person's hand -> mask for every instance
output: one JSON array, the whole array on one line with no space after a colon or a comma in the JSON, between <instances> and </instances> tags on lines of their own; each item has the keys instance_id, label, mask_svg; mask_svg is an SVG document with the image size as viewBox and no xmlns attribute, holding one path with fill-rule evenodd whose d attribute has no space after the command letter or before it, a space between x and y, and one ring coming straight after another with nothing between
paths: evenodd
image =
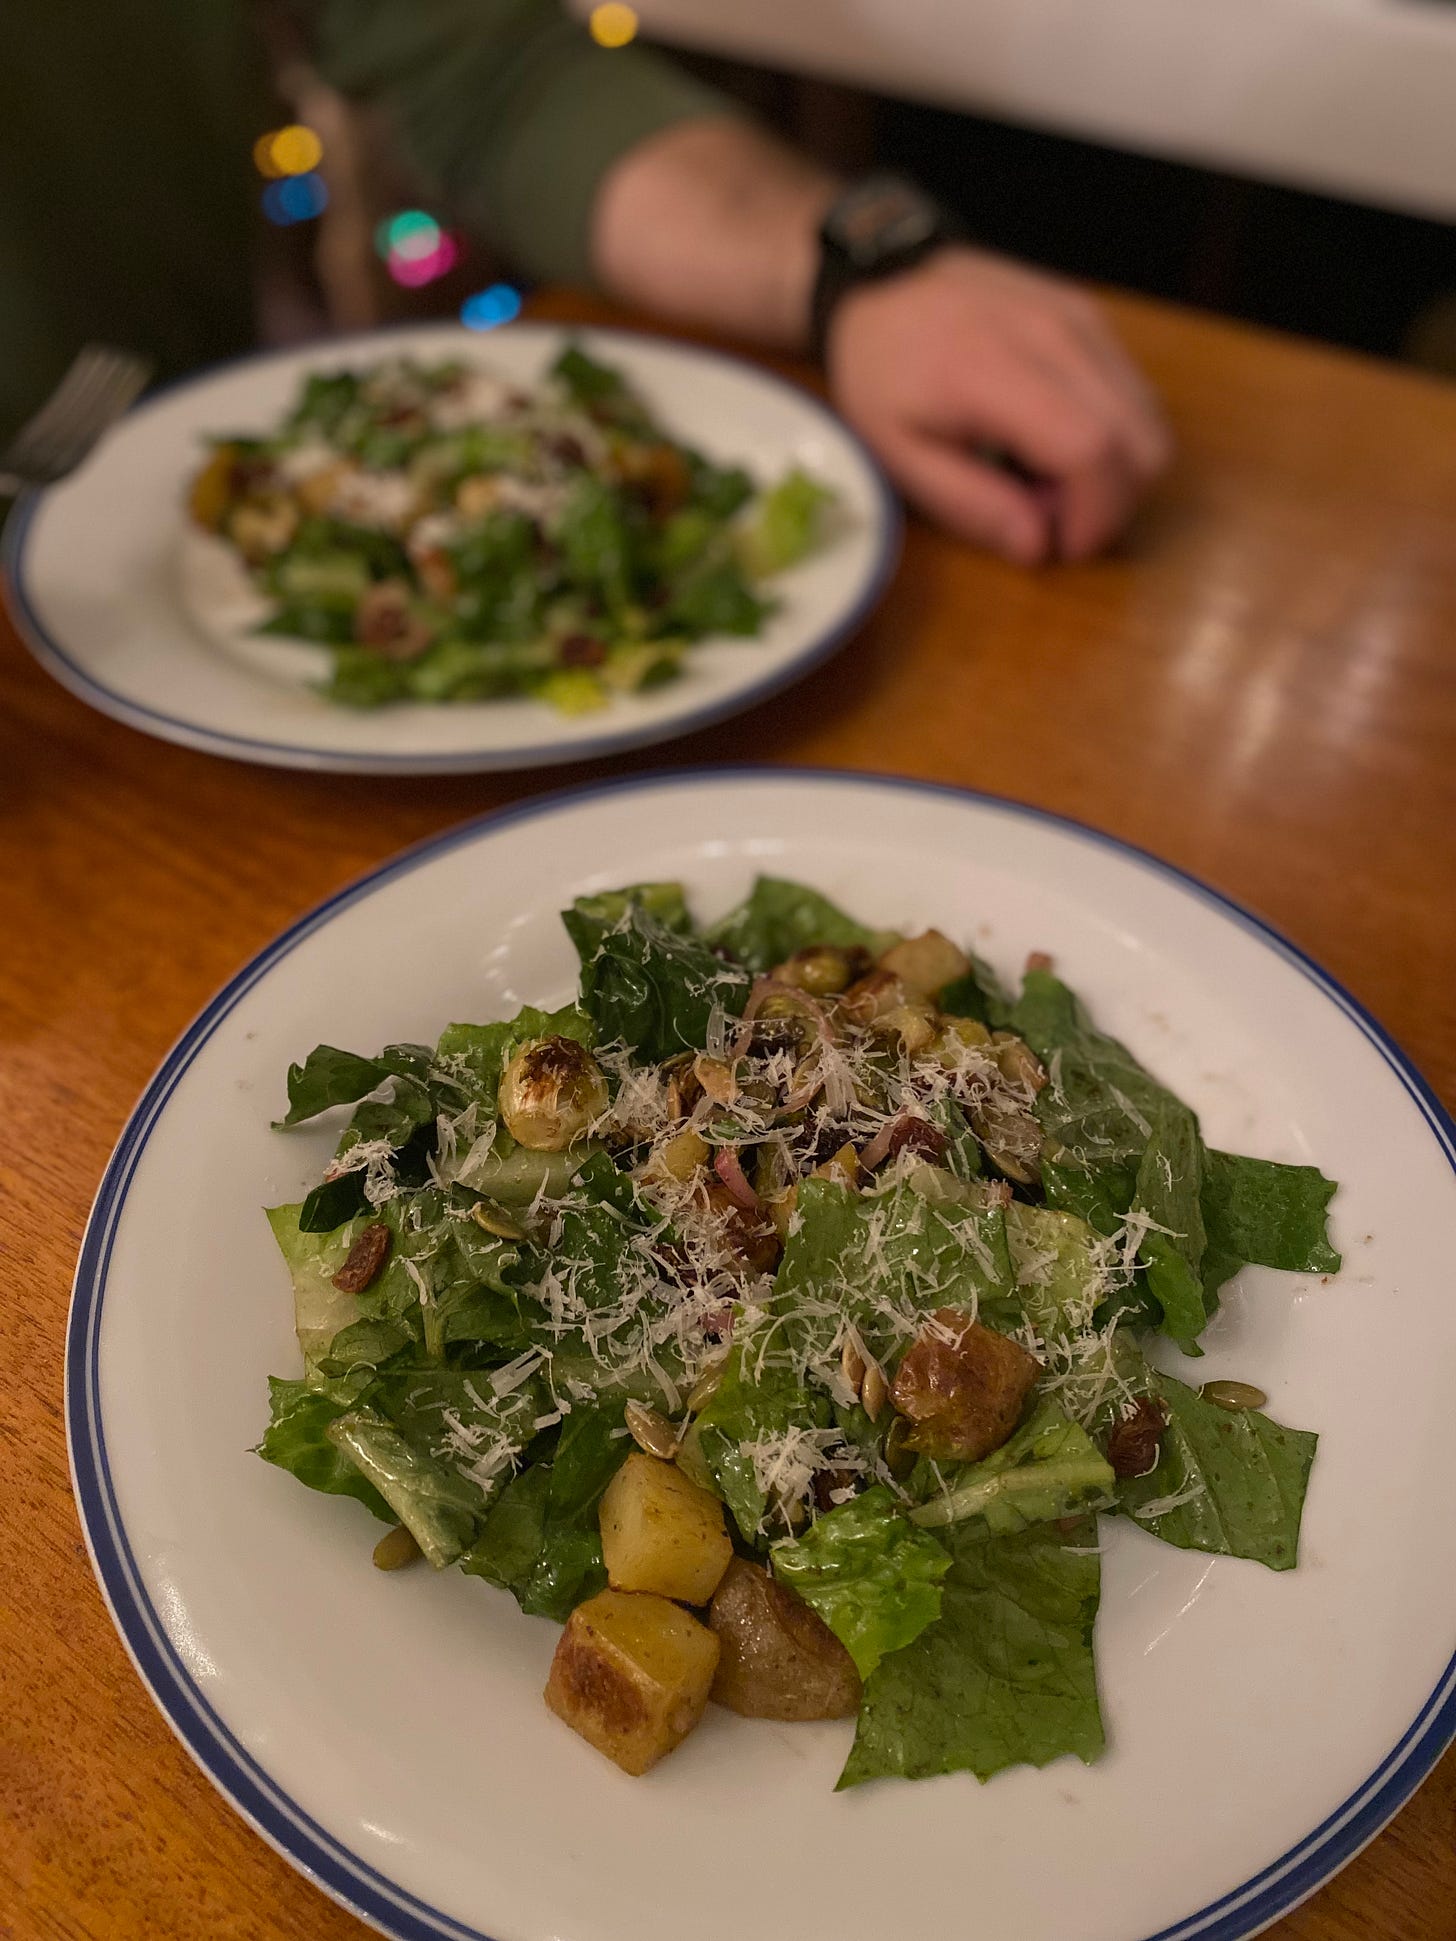
<instances>
[{"instance_id":1,"label":"person's hand","mask_svg":"<svg viewBox=\"0 0 1456 1941\"><path fill-rule=\"evenodd\" d=\"M1093 301L1071 285L984 252L958 246L940 250L914 269L849 291L831 318L826 355L833 399L910 499L949 529L1019 563L1086 558L1107 545L1124 526L1147 485L1166 467L1173 447L1158 402Z\"/></svg>"}]
</instances>

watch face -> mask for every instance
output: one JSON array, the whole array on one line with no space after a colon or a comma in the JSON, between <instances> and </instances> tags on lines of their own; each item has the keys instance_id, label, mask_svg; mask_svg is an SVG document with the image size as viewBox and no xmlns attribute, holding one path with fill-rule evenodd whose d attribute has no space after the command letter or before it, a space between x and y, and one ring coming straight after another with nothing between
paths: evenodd
<instances>
[{"instance_id":1,"label":"watch face","mask_svg":"<svg viewBox=\"0 0 1456 1941\"><path fill-rule=\"evenodd\" d=\"M845 197L834 213L833 227L839 244L856 263L867 264L911 250L934 234L939 220L935 205L912 185L891 177L868 181Z\"/></svg>"}]
</instances>

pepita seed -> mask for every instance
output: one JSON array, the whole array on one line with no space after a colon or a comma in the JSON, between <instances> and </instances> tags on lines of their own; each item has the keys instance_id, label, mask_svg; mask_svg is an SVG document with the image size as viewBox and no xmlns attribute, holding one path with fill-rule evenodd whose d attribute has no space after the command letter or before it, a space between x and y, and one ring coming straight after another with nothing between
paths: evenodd
<instances>
[{"instance_id":1,"label":"pepita seed","mask_svg":"<svg viewBox=\"0 0 1456 1941\"><path fill-rule=\"evenodd\" d=\"M728 1359L722 1356L705 1367L688 1396L686 1406L689 1413L696 1414L701 1411L720 1387Z\"/></svg>"},{"instance_id":2,"label":"pepita seed","mask_svg":"<svg viewBox=\"0 0 1456 1941\"><path fill-rule=\"evenodd\" d=\"M1035 1055L1022 1039L1010 1032L999 1031L992 1034L992 1052L999 1071L1008 1082L1023 1084L1035 1095L1047 1084L1047 1073Z\"/></svg>"},{"instance_id":3,"label":"pepita seed","mask_svg":"<svg viewBox=\"0 0 1456 1941\"><path fill-rule=\"evenodd\" d=\"M909 1445L910 1426L905 1417L897 1414L893 1419L887 1432L884 1445L884 1460L892 1476L897 1480L903 1480L913 1468L916 1460L916 1453Z\"/></svg>"},{"instance_id":4,"label":"pepita seed","mask_svg":"<svg viewBox=\"0 0 1456 1941\"><path fill-rule=\"evenodd\" d=\"M634 1400L628 1400L624 1412L626 1425L633 1439L642 1450L651 1455L669 1461L677 1455L679 1443L678 1434L673 1424L659 1412Z\"/></svg>"},{"instance_id":5,"label":"pepita seed","mask_svg":"<svg viewBox=\"0 0 1456 1941\"><path fill-rule=\"evenodd\" d=\"M888 1397L888 1384L878 1364L871 1360L865 1368L860 1395L861 1404L871 1423L877 1421Z\"/></svg>"},{"instance_id":6,"label":"pepita seed","mask_svg":"<svg viewBox=\"0 0 1456 1941\"><path fill-rule=\"evenodd\" d=\"M402 1568L414 1562L421 1554L420 1547L408 1528L402 1524L388 1531L375 1545L372 1553L374 1565L381 1570L390 1571Z\"/></svg>"},{"instance_id":7,"label":"pepita seed","mask_svg":"<svg viewBox=\"0 0 1456 1941\"><path fill-rule=\"evenodd\" d=\"M856 1400L860 1398L868 1365L866 1357L862 1351L856 1335L852 1332L845 1337L841 1352L841 1369L848 1387Z\"/></svg>"},{"instance_id":8,"label":"pepita seed","mask_svg":"<svg viewBox=\"0 0 1456 1941\"><path fill-rule=\"evenodd\" d=\"M471 1217L479 1227L492 1235L509 1240L520 1241L528 1238L526 1230L511 1214L493 1202L479 1201L471 1209Z\"/></svg>"},{"instance_id":9,"label":"pepita seed","mask_svg":"<svg viewBox=\"0 0 1456 1941\"><path fill-rule=\"evenodd\" d=\"M1253 1385L1231 1380L1216 1380L1204 1384L1201 1390L1203 1397L1218 1407L1234 1412L1262 1409L1269 1399L1265 1392Z\"/></svg>"}]
</instances>

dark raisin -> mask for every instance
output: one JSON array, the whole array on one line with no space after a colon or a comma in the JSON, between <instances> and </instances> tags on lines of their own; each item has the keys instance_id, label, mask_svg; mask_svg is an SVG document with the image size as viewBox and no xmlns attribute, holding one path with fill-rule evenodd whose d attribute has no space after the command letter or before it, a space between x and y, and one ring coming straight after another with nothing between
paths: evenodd
<instances>
[{"instance_id":1,"label":"dark raisin","mask_svg":"<svg viewBox=\"0 0 1456 1941\"><path fill-rule=\"evenodd\" d=\"M914 1116L906 1116L896 1123L891 1135L891 1155L907 1150L924 1154L933 1159L941 1157L947 1149L949 1142L947 1135L928 1121Z\"/></svg>"},{"instance_id":2,"label":"dark raisin","mask_svg":"<svg viewBox=\"0 0 1456 1941\"><path fill-rule=\"evenodd\" d=\"M359 1294L370 1286L382 1268L390 1250L392 1240L391 1229L382 1222L374 1222L365 1227L354 1241L342 1267L332 1278L332 1284L341 1291Z\"/></svg>"},{"instance_id":3,"label":"dark raisin","mask_svg":"<svg viewBox=\"0 0 1456 1941\"><path fill-rule=\"evenodd\" d=\"M812 1485L815 1506L822 1514L837 1507L834 1498L836 1492L853 1487L856 1479L852 1471L840 1469L826 1469L815 1472Z\"/></svg>"},{"instance_id":4,"label":"dark raisin","mask_svg":"<svg viewBox=\"0 0 1456 1941\"><path fill-rule=\"evenodd\" d=\"M604 663L607 657L606 644L598 638L585 633L573 633L564 637L560 643L557 652L558 663L565 667L596 667Z\"/></svg>"},{"instance_id":5,"label":"dark raisin","mask_svg":"<svg viewBox=\"0 0 1456 1941\"><path fill-rule=\"evenodd\" d=\"M1157 1465L1165 1423L1162 1407L1152 1396L1134 1397L1132 1412L1116 1424L1109 1437L1107 1458L1116 1475L1123 1480L1146 1475Z\"/></svg>"}]
</instances>

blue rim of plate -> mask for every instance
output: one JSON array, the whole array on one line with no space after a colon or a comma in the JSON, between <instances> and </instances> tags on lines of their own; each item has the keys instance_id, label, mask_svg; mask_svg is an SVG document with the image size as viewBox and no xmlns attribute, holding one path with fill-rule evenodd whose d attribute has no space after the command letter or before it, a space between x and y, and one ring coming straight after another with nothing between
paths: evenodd
<instances>
[{"instance_id":1,"label":"blue rim of plate","mask_svg":"<svg viewBox=\"0 0 1456 1941\"><path fill-rule=\"evenodd\" d=\"M713 702L649 727L621 727L579 742L546 741L506 751L464 750L434 755L348 752L241 736L201 726L127 698L95 678L45 626L26 582L27 545L33 524L49 498L48 489L21 496L0 534L0 571L15 627L32 655L62 686L99 712L158 739L230 759L308 772L402 775L499 772L591 761L687 736L754 707L806 677L848 641L878 604L900 558L904 522L899 503L877 459L859 436L811 392L744 356L646 332L611 326L572 326L528 319L499 327L506 331L647 344L751 373L764 387L788 393L811 409L863 462L875 500L876 549L860 594L844 614L807 640L790 663ZM243 365L261 365L297 356L302 347L294 345L220 361L152 390L120 421L122 426L157 405ZM320 338L317 349L321 363L342 347L417 331L422 334L450 328L446 319Z\"/></svg>"},{"instance_id":2,"label":"blue rim of plate","mask_svg":"<svg viewBox=\"0 0 1456 1941\"><path fill-rule=\"evenodd\" d=\"M672 770L560 791L469 821L408 849L319 904L256 955L207 1005L168 1053L129 1119L102 1179L82 1243L67 1331L65 1408L73 1485L94 1569L122 1640L162 1714L204 1773L267 1841L307 1877L354 1913L401 1941L490 1941L490 1937L401 1889L351 1851L289 1799L213 1710L159 1620L132 1553L112 1487L100 1404L98 1338L111 1250L129 1186L156 1123L195 1056L235 1005L308 935L381 886L483 836L605 796L659 789L759 783L873 787L933 796L1036 822L1116 853L1212 907L1291 964L1359 1029L1392 1069L1456 1171L1456 1126L1418 1070L1368 1011L1334 978L1266 921L1221 892L1152 853L1081 822L1011 799L949 785L856 771L749 767ZM1245 1941L1316 1891L1379 1832L1423 1781L1456 1733L1456 1659L1454 1654L1436 1688L1381 1763L1344 1803L1289 1850L1230 1893L1140 1941Z\"/></svg>"}]
</instances>

